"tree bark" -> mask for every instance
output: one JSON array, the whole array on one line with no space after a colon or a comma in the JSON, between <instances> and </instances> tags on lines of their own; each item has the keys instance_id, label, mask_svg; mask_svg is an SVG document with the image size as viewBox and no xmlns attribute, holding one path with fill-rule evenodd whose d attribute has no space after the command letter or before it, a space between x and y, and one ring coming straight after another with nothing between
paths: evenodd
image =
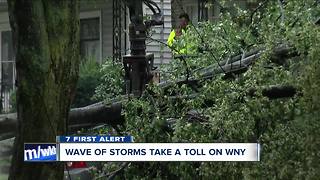
<instances>
[{"instance_id":1,"label":"tree bark","mask_svg":"<svg viewBox=\"0 0 320 180\"><path fill-rule=\"evenodd\" d=\"M106 106L101 102L93 105L88 106L80 108L75 108L70 110L69 117L68 128L70 133L76 132L78 130L82 128L89 128L95 126L99 124L107 124L113 126L113 127L119 125L124 124L124 117L121 116L122 107L122 103L120 102L114 103L110 105Z\"/></svg>"},{"instance_id":2,"label":"tree bark","mask_svg":"<svg viewBox=\"0 0 320 180\"><path fill-rule=\"evenodd\" d=\"M17 86L17 106L18 128L15 143L9 178L13 180L44 179L63 179L63 171L64 167L63 163L24 163L24 143L33 142L55 142L56 135L64 135L67 129L66 124L70 107L70 103L75 90L79 66L79 8L77 0L59 1L61 0L37 0L33 1L27 0L10 0L8 2L10 23L13 34L14 49L16 54Z\"/></svg>"}]
</instances>

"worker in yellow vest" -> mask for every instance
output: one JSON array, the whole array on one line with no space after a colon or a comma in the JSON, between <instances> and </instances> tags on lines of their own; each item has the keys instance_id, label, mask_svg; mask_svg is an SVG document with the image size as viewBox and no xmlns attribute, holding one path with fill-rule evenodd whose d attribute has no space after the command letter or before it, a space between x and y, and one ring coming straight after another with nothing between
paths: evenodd
<instances>
[{"instance_id":1,"label":"worker in yellow vest","mask_svg":"<svg viewBox=\"0 0 320 180\"><path fill-rule=\"evenodd\" d=\"M188 14L184 13L183 13L179 16L180 24L179 22L179 27L171 31L167 43L168 45L172 50L174 54L185 55L189 53L190 55L190 50L189 45L185 42L181 45L180 43L180 46L176 46L175 43L178 38L186 33L190 20Z\"/></svg>"}]
</instances>

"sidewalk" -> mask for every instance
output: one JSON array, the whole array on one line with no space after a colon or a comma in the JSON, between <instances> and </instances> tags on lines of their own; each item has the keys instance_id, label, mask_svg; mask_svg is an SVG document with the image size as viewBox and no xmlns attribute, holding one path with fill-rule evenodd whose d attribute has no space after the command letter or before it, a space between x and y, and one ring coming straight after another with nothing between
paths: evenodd
<instances>
[{"instance_id":1,"label":"sidewalk","mask_svg":"<svg viewBox=\"0 0 320 180\"><path fill-rule=\"evenodd\" d=\"M10 165L12 154L11 156L13 144L14 140L14 138L9 138L11 139L5 139L7 140L0 141L0 180L4 180L8 179L8 177Z\"/></svg>"}]
</instances>

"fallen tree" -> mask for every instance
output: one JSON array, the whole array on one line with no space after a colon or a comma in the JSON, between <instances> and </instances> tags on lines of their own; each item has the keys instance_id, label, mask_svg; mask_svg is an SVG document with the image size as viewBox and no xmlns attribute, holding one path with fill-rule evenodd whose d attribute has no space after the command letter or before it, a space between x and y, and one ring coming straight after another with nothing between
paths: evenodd
<instances>
[{"instance_id":1,"label":"fallen tree","mask_svg":"<svg viewBox=\"0 0 320 180\"><path fill-rule=\"evenodd\" d=\"M194 78L180 79L174 82L168 81L163 82L158 85L165 89L170 87L176 84L180 85L185 84L197 85L201 81L211 79L218 74L242 73L246 71L250 65L252 65L255 61L259 59L259 58L265 50L264 48L257 48L252 50L223 60L218 63L212 65L204 68L200 68L193 71L193 75L194 74L198 73L201 77L196 79ZM281 44L273 49L271 56L271 62L276 64L281 65L285 64L286 60L292 57L298 56L299 55L293 48L283 44Z\"/></svg>"},{"instance_id":2,"label":"fallen tree","mask_svg":"<svg viewBox=\"0 0 320 180\"><path fill-rule=\"evenodd\" d=\"M114 127L124 123L124 118L121 114L122 106L122 102L118 101L106 106L102 101L85 107L71 109L69 114L68 129L68 133L74 133L83 128L90 128L100 124L107 124ZM227 74L241 71L241 74L260 57L264 50L260 48L224 60L219 63L219 65L215 64L206 68L197 69L196 72L200 74L200 78L196 79L179 80L175 82L164 82L159 84L160 88L166 89L170 87L174 84L189 84L199 86L200 82L212 79L212 78L221 73ZM12 137L14 136L14 132L17 124L17 118L15 112L10 114L6 114L0 115L0 140ZM296 88L292 86L270 86L268 87L264 87L262 91L262 95L272 99L294 96L297 92ZM278 62L284 62L285 59L299 55L294 52L292 48L284 45L281 45L274 49L272 56L273 61ZM182 96L176 95L170 97L171 99L190 98L194 98L198 95L196 93L183 97ZM256 89L254 88L248 89L248 96L255 96ZM208 103L212 104L213 102Z\"/></svg>"},{"instance_id":3,"label":"fallen tree","mask_svg":"<svg viewBox=\"0 0 320 180\"><path fill-rule=\"evenodd\" d=\"M86 128L95 126L102 123L111 125L112 126L119 124L123 124L124 120L125 119L121 116L121 112L122 106L121 102L117 102L110 105L104 105L103 101L95 104L88 106L80 108L71 109L69 116L68 128L70 133L72 133L82 128Z\"/></svg>"},{"instance_id":4,"label":"fallen tree","mask_svg":"<svg viewBox=\"0 0 320 180\"><path fill-rule=\"evenodd\" d=\"M92 127L101 124L108 124L112 126L117 124L121 124L124 122L124 118L121 116L121 112L122 106L120 102L114 103L110 105L105 105L101 102L85 107L71 109L69 114L68 131L70 133L74 133L79 129ZM14 133L17 127L17 113L12 113L10 114L4 114L0 115L0 140L6 139L14 136Z\"/></svg>"},{"instance_id":5,"label":"fallen tree","mask_svg":"<svg viewBox=\"0 0 320 180\"><path fill-rule=\"evenodd\" d=\"M110 105L106 105L102 102L100 102L95 104L80 108L75 108L70 110L69 116L69 120L68 125L69 133L74 133L83 128L90 128L96 126L100 124L107 124L115 127L124 123L124 118L121 114L122 106L122 102L117 102ZM12 113L10 114L4 114L0 115L0 140L1 140L13 137L17 124L17 120L16 113ZM264 87L262 90L262 95L271 99L284 98L289 97L293 97L298 91L295 87L287 85L283 86L275 86ZM197 97L198 93L194 93L186 96L172 96L169 98L173 100L178 99L192 99ZM247 94L250 96L256 96L256 89L254 88L249 89ZM215 102L205 102L207 106L211 106Z\"/></svg>"}]
</instances>

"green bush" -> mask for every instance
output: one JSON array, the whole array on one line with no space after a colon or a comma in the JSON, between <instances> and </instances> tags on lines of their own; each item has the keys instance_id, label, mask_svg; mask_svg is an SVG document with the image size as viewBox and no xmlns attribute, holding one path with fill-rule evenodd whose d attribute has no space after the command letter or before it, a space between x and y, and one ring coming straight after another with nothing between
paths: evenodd
<instances>
[{"instance_id":1,"label":"green bush","mask_svg":"<svg viewBox=\"0 0 320 180\"><path fill-rule=\"evenodd\" d=\"M107 103L112 99L115 99L124 93L124 71L121 63L117 62L113 62L111 58L107 58L104 63L105 64L100 65L95 61L90 59L83 62L80 66L79 75L79 79L78 81L76 95L72 107L82 107L99 101L103 101Z\"/></svg>"},{"instance_id":2,"label":"green bush","mask_svg":"<svg viewBox=\"0 0 320 180\"><path fill-rule=\"evenodd\" d=\"M124 71L122 63L118 62L113 62L110 58L110 60L105 61L100 70L101 75L100 82L95 91L94 99L98 100L102 100L106 103L110 103L111 100L115 100L122 97L119 97L124 94L125 90L124 77Z\"/></svg>"},{"instance_id":3,"label":"green bush","mask_svg":"<svg viewBox=\"0 0 320 180\"><path fill-rule=\"evenodd\" d=\"M77 85L76 93L73 102L72 107L81 107L89 105L98 101L92 98L95 92L96 87L100 84L101 73L100 72L100 65L93 59L84 59L80 65L79 73L79 77Z\"/></svg>"}]
</instances>

